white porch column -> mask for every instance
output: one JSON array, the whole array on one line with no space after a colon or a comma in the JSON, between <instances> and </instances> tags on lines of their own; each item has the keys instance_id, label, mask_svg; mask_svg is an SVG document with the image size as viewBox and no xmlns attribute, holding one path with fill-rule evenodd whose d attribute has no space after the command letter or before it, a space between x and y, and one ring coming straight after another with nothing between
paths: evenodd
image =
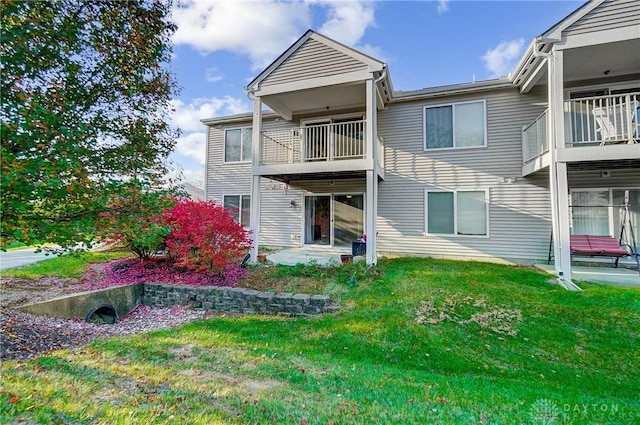
<instances>
[{"instance_id":1,"label":"white porch column","mask_svg":"<svg viewBox=\"0 0 640 425\"><path fill-rule=\"evenodd\" d=\"M375 170L366 170L366 202L365 209L366 213L365 222L366 246L366 262L370 265L377 263L376 243L377 235L376 237L377 227L376 223L377 219L377 201L378 177Z\"/></svg>"},{"instance_id":2,"label":"white porch column","mask_svg":"<svg viewBox=\"0 0 640 425\"><path fill-rule=\"evenodd\" d=\"M370 166L366 173L366 199L365 210L366 214L365 221L366 247L366 262L371 265L377 263L377 211L378 189L378 178L376 170L377 152L376 146L377 134L377 99L376 86L372 78L366 81L366 118L365 141L367 159L369 160Z\"/></svg>"},{"instance_id":3,"label":"white porch column","mask_svg":"<svg viewBox=\"0 0 640 425\"><path fill-rule=\"evenodd\" d=\"M548 61L548 85L549 89L548 98L549 103L548 126L548 132L551 160L549 174L552 220L552 227L554 242L554 258L556 271L558 278L571 281L570 227L569 196L566 162L558 162L557 150L565 147L564 105L563 82L563 51L551 51Z\"/></svg>"},{"instance_id":4,"label":"white porch column","mask_svg":"<svg viewBox=\"0 0 640 425\"><path fill-rule=\"evenodd\" d=\"M259 175L253 174L253 171L260 161L260 151L262 124L262 105L260 97L254 97L254 105L252 131L252 177L250 211L250 227L252 231L252 248L250 252L251 256L251 262L255 263L257 260L259 241L260 219L260 183L261 179Z\"/></svg>"}]
</instances>

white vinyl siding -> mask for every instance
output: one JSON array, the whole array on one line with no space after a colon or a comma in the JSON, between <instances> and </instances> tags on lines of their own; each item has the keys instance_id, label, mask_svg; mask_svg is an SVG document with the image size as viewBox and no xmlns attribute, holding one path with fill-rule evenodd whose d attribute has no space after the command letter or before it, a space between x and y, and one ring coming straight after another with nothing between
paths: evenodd
<instances>
[{"instance_id":1,"label":"white vinyl siding","mask_svg":"<svg viewBox=\"0 0 640 425\"><path fill-rule=\"evenodd\" d=\"M436 149L425 151L422 143L424 136L424 108L435 105L434 100L394 102L378 114L378 134L385 140L385 180L379 183L378 207L378 250L380 255L406 255L472 259L508 259L520 263L528 263L547 258L551 228L548 183L548 171L522 178L522 155L521 128L543 112L547 95L546 90L536 88L528 94L520 94L517 89L504 88L483 92L482 97L486 103L487 147L482 149ZM487 236L466 237L445 235L425 237L425 191L474 191L480 188L490 191ZM478 100L478 94L450 96L437 104L452 104Z\"/></svg>"},{"instance_id":2,"label":"white vinyl siding","mask_svg":"<svg viewBox=\"0 0 640 425\"><path fill-rule=\"evenodd\" d=\"M223 200L224 207L236 221L244 227L250 227L250 206L251 204L250 195L224 195Z\"/></svg>"},{"instance_id":3,"label":"white vinyl siding","mask_svg":"<svg viewBox=\"0 0 640 425\"><path fill-rule=\"evenodd\" d=\"M486 124L485 101L467 102L424 107L424 146L425 150L448 148L465 148L486 146Z\"/></svg>"},{"instance_id":4,"label":"white vinyl siding","mask_svg":"<svg viewBox=\"0 0 640 425\"><path fill-rule=\"evenodd\" d=\"M252 149L252 127L246 127L244 128L228 129L225 131L224 154L225 162L244 162L251 161Z\"/></svg>"},{"instance_id":5,"label":"white vinyl siding","mask_svg":"<svg viewBox=\"0 0 640 425\"><path fill-rule=\"evenodd\" d=\"M595 32L601 30L609 30L624 27L636 27L640 25L640 2L637 0L608 0L599 5L576 22L563 31L563 35L571 35Z\"/></svg>"},{"instance_id":6,"label":"white vinyl siding","mask_svg":"<svg viewBox=\"0 0 640 425\"><path fill-rule=\"evenodd\" d=\"M367 69L367 65L344 53L338 51L314 39L309 39L295 52L288 58L261 83L263 87L334 75Z\"/></svg>"},{"instance_id":7,"label":"white vinyl siding","mask_svg":"<svg viewBox=\"0 0 640 425\"><path fill-rule=\"evenodd\" d=\"M426 232L430 234L470 236L488 236L488 192L484 190L466 191L435 191L425 190Z\"/></svg>"}]
</instances>

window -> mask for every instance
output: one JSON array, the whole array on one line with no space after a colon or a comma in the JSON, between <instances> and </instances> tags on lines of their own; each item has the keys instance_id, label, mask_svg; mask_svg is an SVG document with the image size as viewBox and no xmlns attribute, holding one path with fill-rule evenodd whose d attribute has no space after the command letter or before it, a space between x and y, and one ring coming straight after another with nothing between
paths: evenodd
<instances>
[{"instance_id":1,"label":"window","mask_svg":"<svg viewBox=\"0 0 640 425\"><path fill-rule=\"evenodd\" d=\"M229 211L230 215L244 227L250 227L250 195L225 195L223 200L224 208Z\"/></svg>"},{"instance_id":2,"label":"window","mask_svg":"<svg viewBox=\"0 0 640 425\"><path fill-rule=\"evenodd\" d=\"M485 100L432 107L425 107L424 112L425 149L462 148L486 146Z\"/></svg>"},{"instance_id":3,"label":"window","mask_svg":"<svg viewBox=\"0 0 640 425\"><path fill-rule=\"evenodd\" d=\"M455 192L439 191L426 191L425 201L426 205L426 232L430 234L440 234L470 236L488 236L488 192L484 190L478 191L459 191Z\"/></svg>"},{"instance_id":4,"label":"window","mask_svg":"<svg viewBox=\"0 0 640 425\"><path fill-rule=\"evenodd\" d=\"M232 162L251 161L252 153L252 128L248 127L246 128L230 129L225 131L224 157L225 162Z\"/></svg>"}]
</instances>

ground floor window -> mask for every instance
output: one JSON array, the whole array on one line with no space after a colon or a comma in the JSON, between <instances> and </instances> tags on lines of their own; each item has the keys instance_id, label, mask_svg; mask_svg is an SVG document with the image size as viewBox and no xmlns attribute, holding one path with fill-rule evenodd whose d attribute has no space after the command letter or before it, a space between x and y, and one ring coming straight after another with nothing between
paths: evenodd
<instances>
[{"instance_id":1,"label":"ground floor window","mask_svg":"<svg viewBox=\"0 0 640 425\"><path fill-rule=\"evenodd\" d=\"M225 208L232 216L238 222L245 227L250 227L250 195L224 195L223 199L223 203Z\"/></svg>"},{"instance_id":2,"label":"ground floor window","mask_svg":"<svg viewBox=\"0 0 640 425\"><path fill-rule=\"evenodd\" d=\"M427 190L425 194L426 232L430 234L436 234L470 236L488 236L488 191L484 190L464 191L433 191Z\"/></svg>"},{"instance_id":3,"label":"ground floor window","mask_svg":"<svg viewBox=\"0 0 640 425\"><path fill-rule=\"evenodd\" d=\"M640 233L638 229L640 222L640 188L622 189L587 189L571 190L571 228L572 234L581 235L612 236L618 239L623 225L626 231L623 237L623 243L631 244L631 230L638 244Z\"/></svg>"}]
</instances>

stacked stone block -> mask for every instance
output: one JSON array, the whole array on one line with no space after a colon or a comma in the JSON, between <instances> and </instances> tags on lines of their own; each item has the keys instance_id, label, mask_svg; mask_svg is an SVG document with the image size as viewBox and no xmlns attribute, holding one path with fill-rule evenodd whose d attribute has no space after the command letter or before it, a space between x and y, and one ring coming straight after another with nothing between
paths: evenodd
<instances>
[{"instance_id":1,"label":"stacked stone block","mask_svg":"<svg viewBox=\"0 0 640 425\"><path fill-rule=\"evenodd\" d=\"M285 293L263 292L251 289L231 287L189 287L164 284L148 283L144 285L143 303L150 306L167 307L183 306L210 311L249 314L278 314L290 316L309 316L338 311L339 307L331 302L329 296Z\"/></svg>"}]
</instances>

